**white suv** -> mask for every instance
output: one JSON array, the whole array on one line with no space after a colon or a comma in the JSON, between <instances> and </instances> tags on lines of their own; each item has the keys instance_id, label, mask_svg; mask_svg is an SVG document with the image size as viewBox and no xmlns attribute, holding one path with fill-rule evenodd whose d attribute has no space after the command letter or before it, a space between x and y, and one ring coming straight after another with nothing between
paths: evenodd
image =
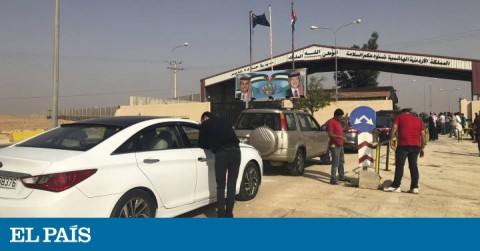
<instances>
[{"instance_id":1,"label":"white suv","mask_svg":"<svg viewBox=\"0 0 480 251\"><path fill-rule=\"evenodd\" d=\"M306 159L317 157L321 157L322 162L326 163L330 163L330 154L328 150L328 133L322 129L312 115L302 111L282 109L250 109L242 111L234 127L237 136L241 142L249 144L255 147L259 152L264 162L272 166L286 166L292 175L303 175Z\"/></svg>"}]
</instances>

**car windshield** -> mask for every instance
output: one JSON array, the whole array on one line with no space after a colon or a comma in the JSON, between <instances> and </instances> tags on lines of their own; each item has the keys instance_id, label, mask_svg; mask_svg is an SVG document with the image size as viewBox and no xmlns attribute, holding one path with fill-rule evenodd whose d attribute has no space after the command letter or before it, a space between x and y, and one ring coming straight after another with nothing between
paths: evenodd
<instances>
[{"instance_id":1,"label":"car windshield","mask_svg":"<svg viewBox=\"0 0 480 251\"><path fill-rule=\"evenodd\" d=\"M17 145L19 147L24 147L47 148L68 150L87 151L118 132L124 128L111 126L101 125L79 124L67 124L49 131L45 133Z\"/></svg>"},{"instance_id":2,"label":"car windshield","mask_svg":"<svg viewBox=\"0 0 480 251\"><path fill-rule=\"evenodd\" d=\"M279 114L275 113L243 113L239 119L236 124L235 129L240 130L252 130L258 127L263 126L267 126L274 130L280 130L280 125Z\"/></svg>"}]
</instances>

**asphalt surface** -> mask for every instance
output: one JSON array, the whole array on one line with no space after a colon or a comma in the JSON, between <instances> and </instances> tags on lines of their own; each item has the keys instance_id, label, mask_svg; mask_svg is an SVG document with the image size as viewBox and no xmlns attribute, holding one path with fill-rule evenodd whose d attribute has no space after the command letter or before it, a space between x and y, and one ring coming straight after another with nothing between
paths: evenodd
<instances>
[{"instance_id":1,"label":"asphalt surface","mask_svg":"<svg viewBox=\"0 0 480 251\"><path fill-rule=\"evenodd\" d=\"M406 193L409 188L410 180L409 170L406 165L401 187L403 193L389 193L381 190L361 189L357 187L358 181L358 153L346 153L346 176L350 178L350 182L345 182L338 186L329 185L330 166L321 164L318 160L310 160L303 177L293 177L283 170L278 168L271 168L265 169L264 179L257 197L249 202L236 201L234 212L235 217L321 217L341 217L345 218L354 217L480 217L480 190L478 186L480 175L480 159L476 143L469 140L459 141L440 134L438 141L428 142L424 157L419 159L419 166L420 178L418 195ZM387 171L385 166L386 162L386 146L381 150L380 184L389 185L393 179L395 168L393 154L390 155L390 164ZM181 217L216 217L215 205L210 205L180 216Z\"/></svg>"}]
</instances>

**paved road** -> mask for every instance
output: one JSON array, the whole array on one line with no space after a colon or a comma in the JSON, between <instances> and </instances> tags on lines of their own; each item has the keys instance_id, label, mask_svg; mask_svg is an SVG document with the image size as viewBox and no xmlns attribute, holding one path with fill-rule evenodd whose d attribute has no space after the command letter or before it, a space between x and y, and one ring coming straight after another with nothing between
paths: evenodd
<instances>
[{"instance_id":1,"label":"paved road","mask_svg":"<svg viewBox=\"0 0 480 251\"><path fill-rule=\"evenodd\" d=\"M346 153L346 175L351 178L352 183L345 183L339 186L333 186L329 184L330 166L322 165L316 160L309 162L304 177L293 177L279 169L272 168L265 170L264 180L258 195L254 200L246 202L236 202L234 211L235 217L480 217L480 190L478 184L480 177L480 158L478 154L477 145L468 140L460 142L446 136L440 135L438 141L428 143L424 158L419 159L420 179L419 188L421 193L417 195L404 192L400 193L389 193L378 190L360 189L356 187L358 157L356 153ZM381 169L380 174L382 178L381 183L391 182L394 174L393 156L390 161L389 171L385 171L386 147L382 151ZM181 216L182 217L215 217L215 205L210 205ZM408 191L410 180L407 167L401 187L403 191Z\"/></svg>"}]
</instances>

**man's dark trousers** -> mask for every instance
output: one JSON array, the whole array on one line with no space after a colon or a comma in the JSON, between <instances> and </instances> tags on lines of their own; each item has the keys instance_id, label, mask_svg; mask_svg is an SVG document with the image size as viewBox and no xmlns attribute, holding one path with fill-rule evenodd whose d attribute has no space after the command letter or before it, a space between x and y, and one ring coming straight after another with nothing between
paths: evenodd
<instances>
[{"instance_id":1,"label":"man's dark trousers","mask_svg":"<svg viewBox=\"0 0 480 251\"><path fill-rule=\"evenodd\" d=\"M418 166L417 162L420 151L420 146L398 146L395 152L396 164L394 180L391 186L396 188L400 187L404 171L404 167L407 157L408 160L411 178L411 182L410 189L418 188L419 175Z\"/></svg>"},{"instance_id":2,"label":"man's dark trousers","mask_svg":"<svg viewBox=\"0 0 480 251\"><path fill-rule=\"evenodd\" d=\"M239 173L239 169L241 157L240 150L238 145L234 145L223 148L215 153L215 173L217 188L217 209L219 217L233 217L233 209L235 201L236 188L237 178ZM225 200L225 188L227 185L227 197Z\"/></svg>"}]
</instances>

